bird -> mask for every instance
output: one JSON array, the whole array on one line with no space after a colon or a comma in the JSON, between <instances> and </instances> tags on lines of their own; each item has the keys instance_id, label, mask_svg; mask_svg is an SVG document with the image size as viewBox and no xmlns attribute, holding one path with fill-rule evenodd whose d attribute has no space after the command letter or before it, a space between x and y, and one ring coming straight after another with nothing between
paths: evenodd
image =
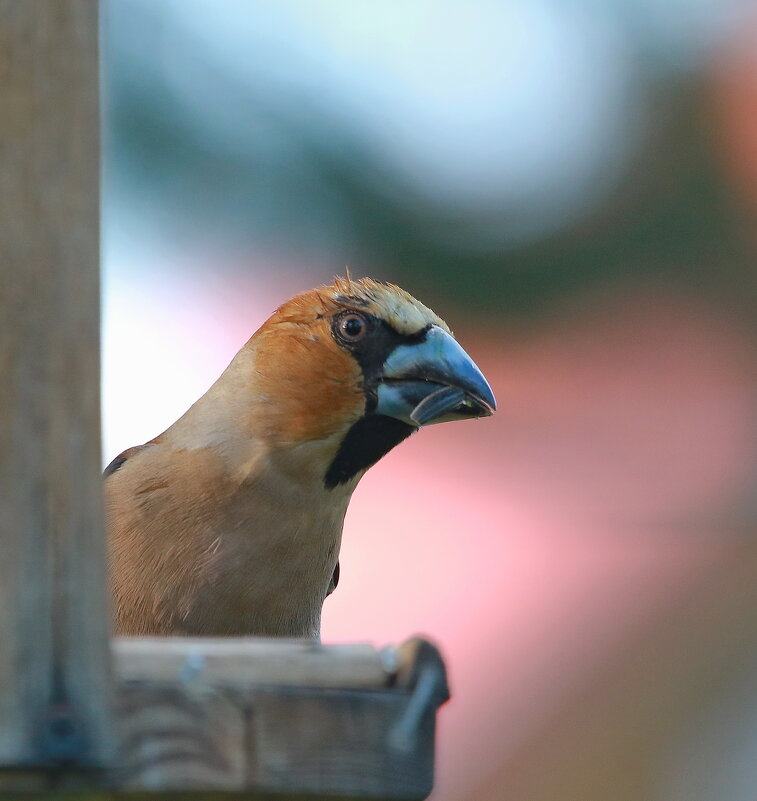
<instances>
[{"instance_id":1,"label":"bird","mask_svg":"<svg viewBox=\"0 0 757 801\"><path fill-rule=\"evenodd\" d=\"M249 339L214 384L172 426L151 441L121 452L104 470L104 497L114 629L117 635L254 636L320 639L322 605L339 581L339 553L345 515L353 490L368 468L421 427L437 423L490 416L497 409L493 392L485 377L439 316L398 286L368 278L352 279L349 275L285 301Z\"/></svg>"}]
</instances>

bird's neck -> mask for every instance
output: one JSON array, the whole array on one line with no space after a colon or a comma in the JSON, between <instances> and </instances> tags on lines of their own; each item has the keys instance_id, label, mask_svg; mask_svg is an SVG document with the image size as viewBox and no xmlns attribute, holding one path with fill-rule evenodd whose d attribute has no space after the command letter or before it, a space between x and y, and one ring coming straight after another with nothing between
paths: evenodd
<instances>
[{"instance_id":1,"label":"bird's neck","mask_svg":"<svg viewBox=\"0 0 757 801\"><path fill-rule=\"evenodd\" d=\"M222 458L229 474L241 480L251 479L266 469L272 469L291 482L319 491L325 488L327 473L353 423L351 419L343 420L339 425L319 426L306 431L298 430L296 437L282 420L286 415L297 416L297 407L291 404L289 410L283 409L281 400L265 390L265 382L261 379L253 349L242 349L219 379L160 438L176 450L214 449ZM350 494L361 473L351 483Z\"/></svg>"},{"instance_id":2,"label":"bird's neck","mask_svg":"<svg viewBox=\"0 0 757 801\"><path fill-rule=\"evenodd\" d=\"M314 441L292 444L273 442L237 425L237 417L220 415L212 390L158 439L173 450L213 456L204 460L213 472L206 481L225 497L223 519L202 531L204 547L211 552L209 569L218 578L208 590L196 589L196 604L183 622L187 633L212 630L216 635L318 636L321 608L338 558L345 512L359 477L329 489L323 481L326 467L339 442ZM198 519L211 519L211 512L199 507L195 510ZM225 614L230 609L236 610L234 615ZM216 503L210 495L207 503Z\"/></svg>"}]
</instances>

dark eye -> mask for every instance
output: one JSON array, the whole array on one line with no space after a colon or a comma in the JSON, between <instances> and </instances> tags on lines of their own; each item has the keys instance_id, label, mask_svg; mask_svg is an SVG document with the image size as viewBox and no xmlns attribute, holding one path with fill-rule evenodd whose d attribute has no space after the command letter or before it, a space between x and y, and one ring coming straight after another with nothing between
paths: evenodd
<instances>
[{"instance_id":1,"label":"dark eye","mask_svg":"<svg viewBox=\"0 0 757 801\"><path fill-rule=\"evenodd\" d=\"M339 318L338 325L338 330L343 339L350 342L354 342L359 340L363 337L367 330L367 323L364 317L358 313L348 313Z\"/></svg>"}]
</instances>

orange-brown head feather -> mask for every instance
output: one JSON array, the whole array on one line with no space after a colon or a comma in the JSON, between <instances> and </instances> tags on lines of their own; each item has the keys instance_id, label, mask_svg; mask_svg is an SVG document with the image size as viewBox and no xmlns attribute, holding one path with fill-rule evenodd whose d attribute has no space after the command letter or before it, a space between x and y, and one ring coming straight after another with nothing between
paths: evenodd
<instances>
[{"instance_id":1,"label":"orange-brown head feather","mask_svg":"<svg viewBox=\"0 0 757 801\"><path fill-rule=\"evenodd\" d=\"M449 331L447 325L433 312L402 289L391 284L383 284L368 278L357 279L336 278L334 283L301 294L282 304L253 336L245 347L254 350L255 391L261 397L269 399L264 421L268 437L280 443L296 443L314 440L323 440L344 432L364 414L366 401L362 372L356 359L335 341L331 329L334 317L343 312L353 310L369 313L384 320L400 334L412 334L431 324Z\"/></svg>"}]
</instances>

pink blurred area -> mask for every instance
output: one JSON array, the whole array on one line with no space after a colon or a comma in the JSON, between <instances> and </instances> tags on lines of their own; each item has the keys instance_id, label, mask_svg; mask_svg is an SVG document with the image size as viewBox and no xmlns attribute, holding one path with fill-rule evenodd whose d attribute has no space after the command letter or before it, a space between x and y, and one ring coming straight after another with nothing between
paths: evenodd
<instances>
[{"instance_id":1,"label":"pink blurred area","mask_svg":"<svg viewBox=\"0 0 757 801\"><path fill-rule=\"evenodd\" d=\"M420 432L371 469L357 490L347 516L341 558L341 584L324 608L324 641L369 640L383 645L420 632L437 642L447 659L453 698L440 715L436 801L476 797L476 787L540 728L566 697L585 684L647 622L703 577L730 547L714 524L748 482L751 415L754 407L754 355L747 332L716 305L653 284L603 291L566 306L541 328L514 336L480 328L451 309L439 309L492 383L500 408L492 419L436 426ZM227 273L219 280L174 261L140 282L138 293L114 284L106 297L105 360L106 462L122 448L147 440L171 423L217 376L234 353L278 303L314 281L286 263Z\"/></svg>"}]
</instances>

